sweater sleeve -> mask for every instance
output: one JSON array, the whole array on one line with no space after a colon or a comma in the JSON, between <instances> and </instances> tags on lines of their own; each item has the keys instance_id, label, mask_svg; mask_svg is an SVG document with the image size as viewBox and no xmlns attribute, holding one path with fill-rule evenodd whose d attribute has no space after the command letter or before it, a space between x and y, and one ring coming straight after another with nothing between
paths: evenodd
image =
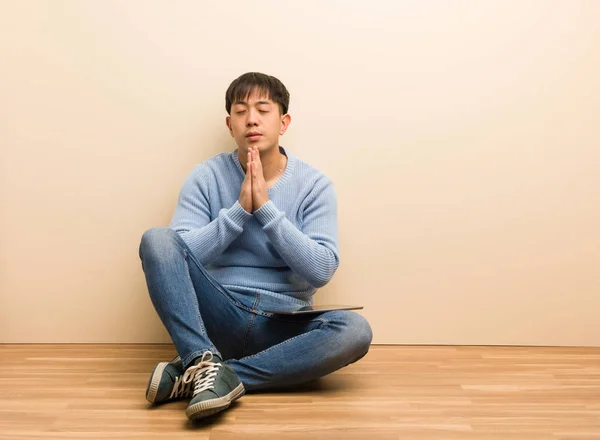
<instances>
[{"instance_id":1,"label":"sweater sleeve","mask_svg":"<svg viewBox=\"0 0 600 440\"><path fill-rule=\"evenodd\" d=\"M253 214L263 226L263 229L276 250L292 271L315 287L322 287L330 281L338 267L339 261L337 223L337 203L333 184L329 180L317 182L317 184L304 205L303 212L302 231L285 217L285 213L279 210L271 200L266 203Z\"/></svg>"},{"instance_id":2,"label":"sweater sleeve","mask_svg":"<svg viewBox=\"0 0 600 440\"><path fill-rule=\"evenodd\" d=\"M231 207L221 209L215 219L211 221L211 214L209 202L208 169L202 164L198 164L187 177L179 194L179 200L169 227L178 233L201 264L205 265L216 259L243 230L243 226L252 216L236 201Z\"/></svg>"}]
</instances>

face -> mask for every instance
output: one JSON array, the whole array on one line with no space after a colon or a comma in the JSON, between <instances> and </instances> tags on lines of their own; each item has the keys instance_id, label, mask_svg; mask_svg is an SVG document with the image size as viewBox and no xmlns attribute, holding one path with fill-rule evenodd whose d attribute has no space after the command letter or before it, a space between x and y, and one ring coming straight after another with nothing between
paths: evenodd
<instances>
[{"instance_id":1,"label":"face","mask_svg":"<svg viewBox=\"0 0 600 440\"><path fill-rule=\"evenodd\" d=\"M259 96L256 94L252 94L245 100L232 103L231 111L231 115L226 117L226 123L231 135L234 139L241 152L247 152L249 147L258 147L260 152L266 151L279 146L279 136L284 134L291 120L290 115L281 115L278 104L263 96Z\"/></svg>"}]
</instances>

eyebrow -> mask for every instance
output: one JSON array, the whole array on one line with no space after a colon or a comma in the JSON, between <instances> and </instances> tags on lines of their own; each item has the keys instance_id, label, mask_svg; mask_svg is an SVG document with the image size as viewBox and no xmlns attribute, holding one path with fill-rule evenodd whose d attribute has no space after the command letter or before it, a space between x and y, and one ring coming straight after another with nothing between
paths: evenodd
<instances>
[{"instance_id":1,"label":"eyebrow","mask_svg":"<svg viewBox=\"0 0 600 440\"><path fill-rule=\"evenodd\" d=\"M243 101L239 100L235 102L234 105L247 105L249 104L245 101ZM269 105L273 104L269 101L258 101L257 100L256 105L266 104Z\"/></svg>"}]
</instances>

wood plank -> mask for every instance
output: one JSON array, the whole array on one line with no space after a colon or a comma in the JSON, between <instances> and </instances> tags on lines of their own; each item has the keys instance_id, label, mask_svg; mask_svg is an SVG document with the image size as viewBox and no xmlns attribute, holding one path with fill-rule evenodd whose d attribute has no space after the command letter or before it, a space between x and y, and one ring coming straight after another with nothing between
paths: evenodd
<instances>
[{"instance_id":1,"label":"wood plank","mask_svg":"<svg viewBox=\"0 0 600 440\"><path fill-rule=\"evenodd\" d=\"M172 359L175 354L174 346L160 344L0 344L0 439L154 439L162 438L207 440L220 439L358 439L502 439L553 440L600 439L600 348L562 347L495 347L373 346L367 356L360 361L320 380L295 389L261 393L248 393L228 410L209 420L193 424L185 416L185 400L154 407L145 401L144 394L149 375L157 361Z\"/></svg>"}]
</instances>

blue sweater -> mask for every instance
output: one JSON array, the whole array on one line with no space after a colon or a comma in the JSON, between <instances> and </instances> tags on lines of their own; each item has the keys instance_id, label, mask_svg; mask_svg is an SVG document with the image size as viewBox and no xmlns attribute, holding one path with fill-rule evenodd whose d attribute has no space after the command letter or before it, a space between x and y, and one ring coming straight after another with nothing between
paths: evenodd
<instances>
[{"instance_id":1,"label":"blue sweater","mask_svg":"<svg viewBox=\"0 0 600 440\"><path fill-rule=\"evenodd\" d=\"M219 154L195 166L184 182L170 226L179 234L202 265L219 283L229 290L242 294L255 293L268 294L296 304L312 303L312 296L318 288L325 285L331 279L339 264L337 221L337 203L333 184L325 175L281 147L288 158L286 169L275 185L268 189L269 202L251 214L244 210L238 200L245 173L238 159L238 151Z\"/></svg>"}]
</instances>

